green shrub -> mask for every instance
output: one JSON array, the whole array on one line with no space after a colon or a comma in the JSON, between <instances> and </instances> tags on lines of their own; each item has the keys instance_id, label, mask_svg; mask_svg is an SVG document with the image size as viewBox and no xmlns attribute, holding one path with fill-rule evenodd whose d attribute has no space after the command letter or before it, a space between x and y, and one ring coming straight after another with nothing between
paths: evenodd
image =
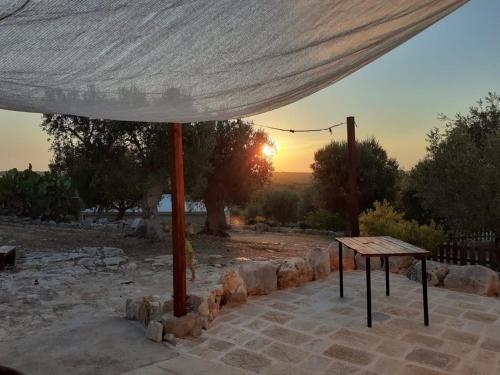
<instances>
[{"instance_id":1,"label":"green shrub","mask_svg":"<svg viewBox=\"0 0 500 375\"><path fill-rule=\"evenodd\" d=\"M253 201L248 203L243 213L243 215L247 223L248 224L252 225L256 223L257 222L256 218L262 215L262 208L261 204L257 201Z\"/></svg>"},{"instance_id":2,"label":"green shrub","mask_svg":"<svg viewBox=\"0 0 500 375\"><path fill-rule=\"evenodd\" d=\"M307 227L315 229L328 230L345 230L346 226L344 219L340 215L336 213L332 213L326 210L322 209L317 209L308 213L304 218L304 223Z\"/></svg>"},{"instance_id":3,"label":"green shrub","mask_svg":"<svg viewBox=\"0 0 500 375\"><path fill-rule=\"evenodd\" d=\"M317 190L316 186L312 185L308 185L306 188L299 193L298 212L298 219L303 220L306 215L318 208L317 200Z\"/></svg>"},{"instance_id":4,"label":"green shrub","mask_svg":"<svg viewBox=\"0 0 500 375\"><path fill-rule=\"evenodd\" d=\"M446 237L445 233L442 227L432 222L428 225L419 225L415 220L409 221L404 219L404 214L396 211L386 200L382 203L378 202L374 202L374 209L370 210L360 215L360 229L361 235L370 236L390 236L423 248L433 252L436 252L444 241Z\"/></svg>"},{"instance_id":5,"label":"green shrub","mask_svg":"<svg viewBox=\"0 0 500 375\"><path fill-rule=\"evenodd\" d=\"M287 190L278 190L266 192L263 200L262 209L264 216L268 219L272 219L281 224L296 222L297 220L298 200L299 200L298 196L295 192Z\"/></svg>"},{"instance_id":6,"label":"green shrub","mask_svg":"<svg viewBox=\"0 0 500 375\"><path fill-rule=\"evenodd\" d=\"M76 218L79 214L79 201L68 177L54 172L50 172L38 173L32 170L31 163L27 170L21 171L14 169L7 171L4 176L0 177L0 206L5 212L22 216L39 217L44 219L65 220Z\"/></svg>"}]
</instances>

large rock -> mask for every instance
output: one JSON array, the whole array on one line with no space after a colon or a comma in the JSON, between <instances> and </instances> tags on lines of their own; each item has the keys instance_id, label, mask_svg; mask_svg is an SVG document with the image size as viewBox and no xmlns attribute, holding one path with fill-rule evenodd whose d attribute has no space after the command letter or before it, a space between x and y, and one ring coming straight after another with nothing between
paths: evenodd
<instances>
[{"instance_id":1,"label":"large rock","mask_svg":"<svg viewBox=\"0 0 500 375\"><path fill-rule=\"evenodd\" d=\"M222 300L224 297L224 289L222 284L218 284L210 291L210 297L207 299L207 303L209 312L207 319L210 321L214 320L217 315L218 315L221 308ZM204 307L202 303L197 311L202 315L203 309Z\"/></svg>"},{"instance_id":2,"label":"large rock","mask_svg":"<svg viewBox=\"0 0 500 375\"><path fill-rule=\"evenodd\" d=\"M95 247L83 247L78 251L84 253L91 257L98 257L99 255L99 248Z\"/></svg>"},{"instance_id":3,"label":"large rock","mask_svg":"<svg viewBox=\"0 0 500 375\"><path fill-rule=\"evenodd\" d=\"M235 268L227 268L219 280L219 284L221 284L224 292L224 301L226 304L245 303L247 298L247 293L246 286L244 281Z\"/></svg>"},{"instance_id":4,"label":"large rock","mask_svg":"<svg viewBox=\"0 0 500 375\"><path fill-rule=\"evenodd\" d=\"M366 257L361 256L361 254L357 253L356 253L355 257L356 269L361 270L365 270L366 268ZM382 264L380 258L378 257L372 257L370 261L370 267L372 271L375 270L379 270L382 268Z\"/></svg>"},{"instance_id":5,"label":"large rock","mask_svg":"<svg viewBox=\"0 0 500 375\"><path fill-rule=\"evenodd\" d=\"M119 256L114 256L116 257L112 257L104 258L103 261L104 265L109 268L113 266L119 266L124 264L127 262L127 258Z\"/></svg>"},{"instance_id":6,"label":"large rock","mask_svg":"<svg viewBox=\"0 0 500 375\"><path fill-rule=\"evenodd\" d=\"M393 273L406 273L407 269L413 264L414 260L414 258L410 256L395 256L387 258L389 259L389 271Z\"/></svg>"},{"instance_id":7,"label":"large rock","mask_svg":"<svg viewBox=\"0 0 500 375\"><path fill-rule=\"evenodd\" d=\"M161 304L160 300L158 296L142 296L142 302L139 309L138 316L138 320L140 321L147 327L150 321L158 318L161 314Z\"/></svg>"},{"instance_id":8,"label":"large rock","mask_svg":"<svg viewBox=\"0 0 500 375\"><path fill-rule=\"evenodd\" d=\"M180 338L190 336L199 337L202 332L202 319L199 314L191 312L182 317L175 317L170 314L165 314L162 316L160 321L164 328L164 332L167 334L173 334L176 338Z\"/></svg>"},{"instance_id":9,"label":"large rock","mask_svg":"<svg viewBox=\"0 0 500 375\"><path fill-rule=\"evenodd\" d=\"M493 296L499 296L499 277L496 272L486 267L478 265L470 265L466 266L450 266L448 275L444 280L444 286L449 289L458 291L478 294L492 297Z\"/></svg>"},{"instance_id":10,"label":"large rock","mask_svg":"<svg viewBox=\"0 0 500 375\"><path fill-rule=\"evenodd\" d=\"M270 226L268 224L262 223L258 223L254 225L254 230L258 233L269 232L270 230Z\"/></svg>"},{"instance_id":11,"label":"large rock","mask_svg":"<svg viewBox=\"0 0 500 375\"><path fill-rule=\"evenodd\" d=\"M309 251L307 255L307 260L313 271L313 280L316 280L327 277L331 273L330 266L330 253L328 249L315 248Z\"/></svg>"},{"instance_id":12,"label":"large rock","mask_svg":"<svg viewBox=\"0 0 500 375\"><path fill-rule=\"evenodd\" d=\"M343 262L343 270L354 270L356 267L355 256L355 252L351 249L350 249L343 245L342 254ZM330 257L330 267L331 271L335 271L339 269L339 244L336 240L329 245L328 249Z\"/></svg>"},{"instance_id":13,"label":"large rock","mask_svg":"<svg viewBox=\"0 0 500 375\"><path fill-rule=\"evenodd\" d=\"M277 289L277 266L269 261L255 261L249 262L243 264L239 267L238 272L245 284L248 295L263 295L271 293Z\"/></svg>"},{"instance_id":14,"label":"large rock","mask_svg":"<svg viewBox=\"0 0 500 375\"><path fill-rule=\"evenodd\" d=\"M162 342L163 340L163 333L164 329L163 324L157 321L152 320L149 323L146 330L146 337L151 340L157 342Z\"/></svg>"},{"instance_id":15,"label":"large rock","mask_svg":"<svg viewBox=\"0 0 500 375\"><path fill-rule=\"evenodd\" d=\"M277 280L278 288L281 289L293 287L297 287L313 279L313 269L305 259L299 257L295 257L284 260L279 267L277 271Z\"/></svg>"},{"instance_id":16,"label":"large rock","mask_svg":"<svg viewBox=\"0 0 500 375\"><path fill-rule=\"evenodd\" d=\"M442 286L445 278L449 271L449 266L438 262L426 260L427 275L427 279L430 285L435 286ZM413 262L411 266L407 268L406 273L407 277L412 280L416 281L420 283L422 282L421 261Z\"/></svg>"},{"instance_id":17,"label":"large rock","mask_svg":"<svg viewBox=\"0 0 500 375\"><path fill-rule=\"evenodd\" d=\"M126 302L126 308L125 306L126 314L126 319L133 320L139 320L139 312L143 302L143 298L141 297L139 298L131 299L127 299Z\"/></svg>"},{"instance_id":18,"label":"large rock","mask_svg":"<svg viewBox=\"0 0 500 375\"><path fill-rule=\"evenodd\" d=\"M123 250L119 248L108 247L104 247L100 250L101 256L101 257L105 258L122 257L126 258L126 256Z\"/></svg>"}]
</instances>

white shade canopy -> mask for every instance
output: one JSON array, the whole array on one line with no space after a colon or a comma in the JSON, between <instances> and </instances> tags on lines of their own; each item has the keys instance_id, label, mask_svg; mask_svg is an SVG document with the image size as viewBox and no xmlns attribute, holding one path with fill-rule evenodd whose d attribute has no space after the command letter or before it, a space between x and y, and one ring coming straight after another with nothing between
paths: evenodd
<instances>
[{"instance_id":1,"label":"white shade canopy","mask_svg":"<svg viewBox=\"0 0 500 375\"><path fill-rule=\"evenodd\" d=\"M183 122L233 118L271 110L303 98L341 79L399 45L462 5L466 0L158 0L0 0L0 108L32 112L71 114L122 120Z\"/></svg>"}]
</instances>

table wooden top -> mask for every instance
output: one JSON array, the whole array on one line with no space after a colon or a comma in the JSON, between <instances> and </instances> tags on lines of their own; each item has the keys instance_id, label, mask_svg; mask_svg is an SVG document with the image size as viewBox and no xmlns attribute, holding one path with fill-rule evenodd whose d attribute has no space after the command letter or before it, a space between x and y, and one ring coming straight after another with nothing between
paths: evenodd
<instances>
[{"instance_id":1,"label":"table wooden top","mask_svg":"<svg viewBox=\"0 0 500 375\"><path fill-rule=\"evenodd\" d=\"M428 256L432 253L427 250L420 248L400 240L387 236L379 236L375 237L341 237L335 238L337 241L366 257L395 256Z\"/></svg>"}]
</instances>

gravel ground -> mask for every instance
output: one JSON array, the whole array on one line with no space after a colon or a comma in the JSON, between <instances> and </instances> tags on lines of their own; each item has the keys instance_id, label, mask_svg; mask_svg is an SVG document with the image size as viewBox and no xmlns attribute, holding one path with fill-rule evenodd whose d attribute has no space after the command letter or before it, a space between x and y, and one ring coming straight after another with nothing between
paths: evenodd
<instances>
[{"instance_id":1,"label":"gravel ground","mask_svg":"<svg viewBox=\"0 0 500 375\"><path fill-rule=\"evenodd\" d=\"M166 299L172 292L172 267L171 242L161 243L130 237L126 233L18 224L1 224L0 229L0 245L15 245L19 254L17 268L0 273L0 342L23 338L34 334L43 329L59 328L69 321L78 320L85 324L85 317L122 317L126 298L152 294L159 295ZM331 242L330 238L312 235L269 233L259 234L249 231L230 231L231 238L220 238L198 234L191 238L198 260L198 281L188 283L188 290L194 292L208 289L216 283L223 268L251 259L274 259L303 254L308 249L314 247L325 247ZM102 247L123 249L118 255L112 250L106 256L102 254Z\"/></svg>"}]
</instances>

